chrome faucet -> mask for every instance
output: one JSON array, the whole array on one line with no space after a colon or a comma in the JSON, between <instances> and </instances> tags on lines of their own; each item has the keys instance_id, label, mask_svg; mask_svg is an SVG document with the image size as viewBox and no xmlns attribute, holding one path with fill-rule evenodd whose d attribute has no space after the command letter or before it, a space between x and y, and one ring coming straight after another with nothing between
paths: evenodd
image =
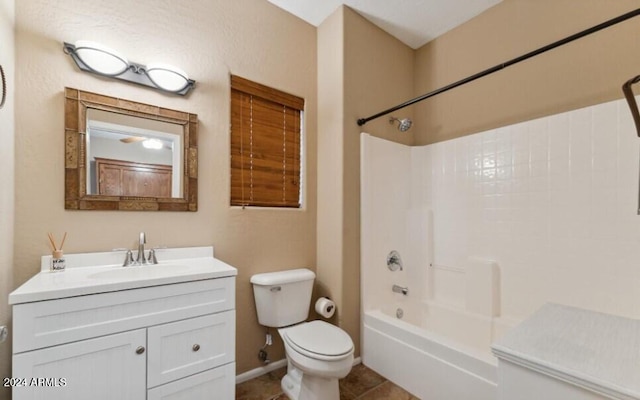
<instances>
[{"instance_id":1,"label":"chrome faucet","mask_svg":"<svg viewBox=\"0 0 640 400\"><path fill-rule=\"evenodd\" d=\"M114 251L122 251L126 250L125 259L123 263L123 267L131 266L135 266L151 264L159 264L156 255L156 248L150 249L148 257L145 257L145 252L146 236L144 232L140 232L137 257L134 262L133 257L133 251L125 248L114 249ZM163 247L157 247L160 248L165 248Z\"/></svg>"},{"instance_id":2,"label":"chrome faucet","mask_svg":"<svg viewBox=\"0 0 640 400\"><path fill-rule=\"evenodd\" d=\"M144 252L144 246L146 242L146 236L144 232L140 232L138 250L136 261L136 265L140 265L147 264L148 261L146 260Z\"/></svg>"}]
</instances>

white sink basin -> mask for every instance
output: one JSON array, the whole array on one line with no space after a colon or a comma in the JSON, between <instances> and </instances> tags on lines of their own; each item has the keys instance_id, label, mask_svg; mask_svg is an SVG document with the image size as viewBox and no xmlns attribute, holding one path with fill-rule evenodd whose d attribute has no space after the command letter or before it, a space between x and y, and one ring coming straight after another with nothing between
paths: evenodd
<instances>
[{"instance_id":1,"label":"white sink basin","mask_svg":"<svg viewBox=\"0 0 640 400\"><path fill-rule=\"evenodd\" d=\"M200 268L199 266L178 264L157 264L155 265L116 267L108 270L102 271L87 275L87 278L99 280L131 280L167 277L175 275L180 275L194 271Z\"/></svg>"}]
</instances>

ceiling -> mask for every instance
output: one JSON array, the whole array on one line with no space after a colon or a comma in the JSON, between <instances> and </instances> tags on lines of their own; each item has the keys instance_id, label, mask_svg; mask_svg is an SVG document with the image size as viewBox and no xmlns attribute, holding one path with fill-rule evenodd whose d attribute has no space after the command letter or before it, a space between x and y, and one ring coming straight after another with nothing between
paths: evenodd
<instances>
[{"instance_id":1,"label":"ceiling","mask_svg":"<svg viewBox=\"0 0 640 400\"><path fill-rule=\"evenodd\" d=\"M267 0L272 3L317 27L342 4L346 5L353 9L373 23L414 49L418 48L436 37L441 35L481 13L485 10L501 2L501 0Z\"/></svg>"}]
</instances>

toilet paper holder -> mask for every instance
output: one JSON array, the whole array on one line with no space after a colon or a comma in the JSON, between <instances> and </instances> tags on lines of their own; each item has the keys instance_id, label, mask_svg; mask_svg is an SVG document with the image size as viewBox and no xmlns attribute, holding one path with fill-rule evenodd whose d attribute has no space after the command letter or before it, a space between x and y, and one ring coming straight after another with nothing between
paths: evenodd
<instances>
[{"instance_id":1,"label":"toilet paper holder","mask_svg":"<svg viewBox=\"0 0 640 400\"><path fill-rule=\"evenodd\" d=\"M330 318L334 315L336 308L335 304L330 298L326 297L321 297L316 300L315 306L315 310L318 314L324 318Z\"/></svg>"}]
</instances>

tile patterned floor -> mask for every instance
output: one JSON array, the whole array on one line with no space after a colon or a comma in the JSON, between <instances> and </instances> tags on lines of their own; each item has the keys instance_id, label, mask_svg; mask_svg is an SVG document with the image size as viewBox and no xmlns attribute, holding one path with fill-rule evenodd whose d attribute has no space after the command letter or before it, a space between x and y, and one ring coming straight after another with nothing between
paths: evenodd
<instances>
[{"instance_id":1,"label":"tile patterned floor","mask_svg":"<svg viewBox=\"0 0 640 400\"><path fill-rule=\"evenodd\" d=\"M349 375L339 382L340 388L340 396L341 400L420 400L363 365L363 363L353 367ZM240 384L236 386L236 400L288 400L287 396L283 394L280 385L280 381L286 373L286 367Z\"/></svg>"}]
</instances>

